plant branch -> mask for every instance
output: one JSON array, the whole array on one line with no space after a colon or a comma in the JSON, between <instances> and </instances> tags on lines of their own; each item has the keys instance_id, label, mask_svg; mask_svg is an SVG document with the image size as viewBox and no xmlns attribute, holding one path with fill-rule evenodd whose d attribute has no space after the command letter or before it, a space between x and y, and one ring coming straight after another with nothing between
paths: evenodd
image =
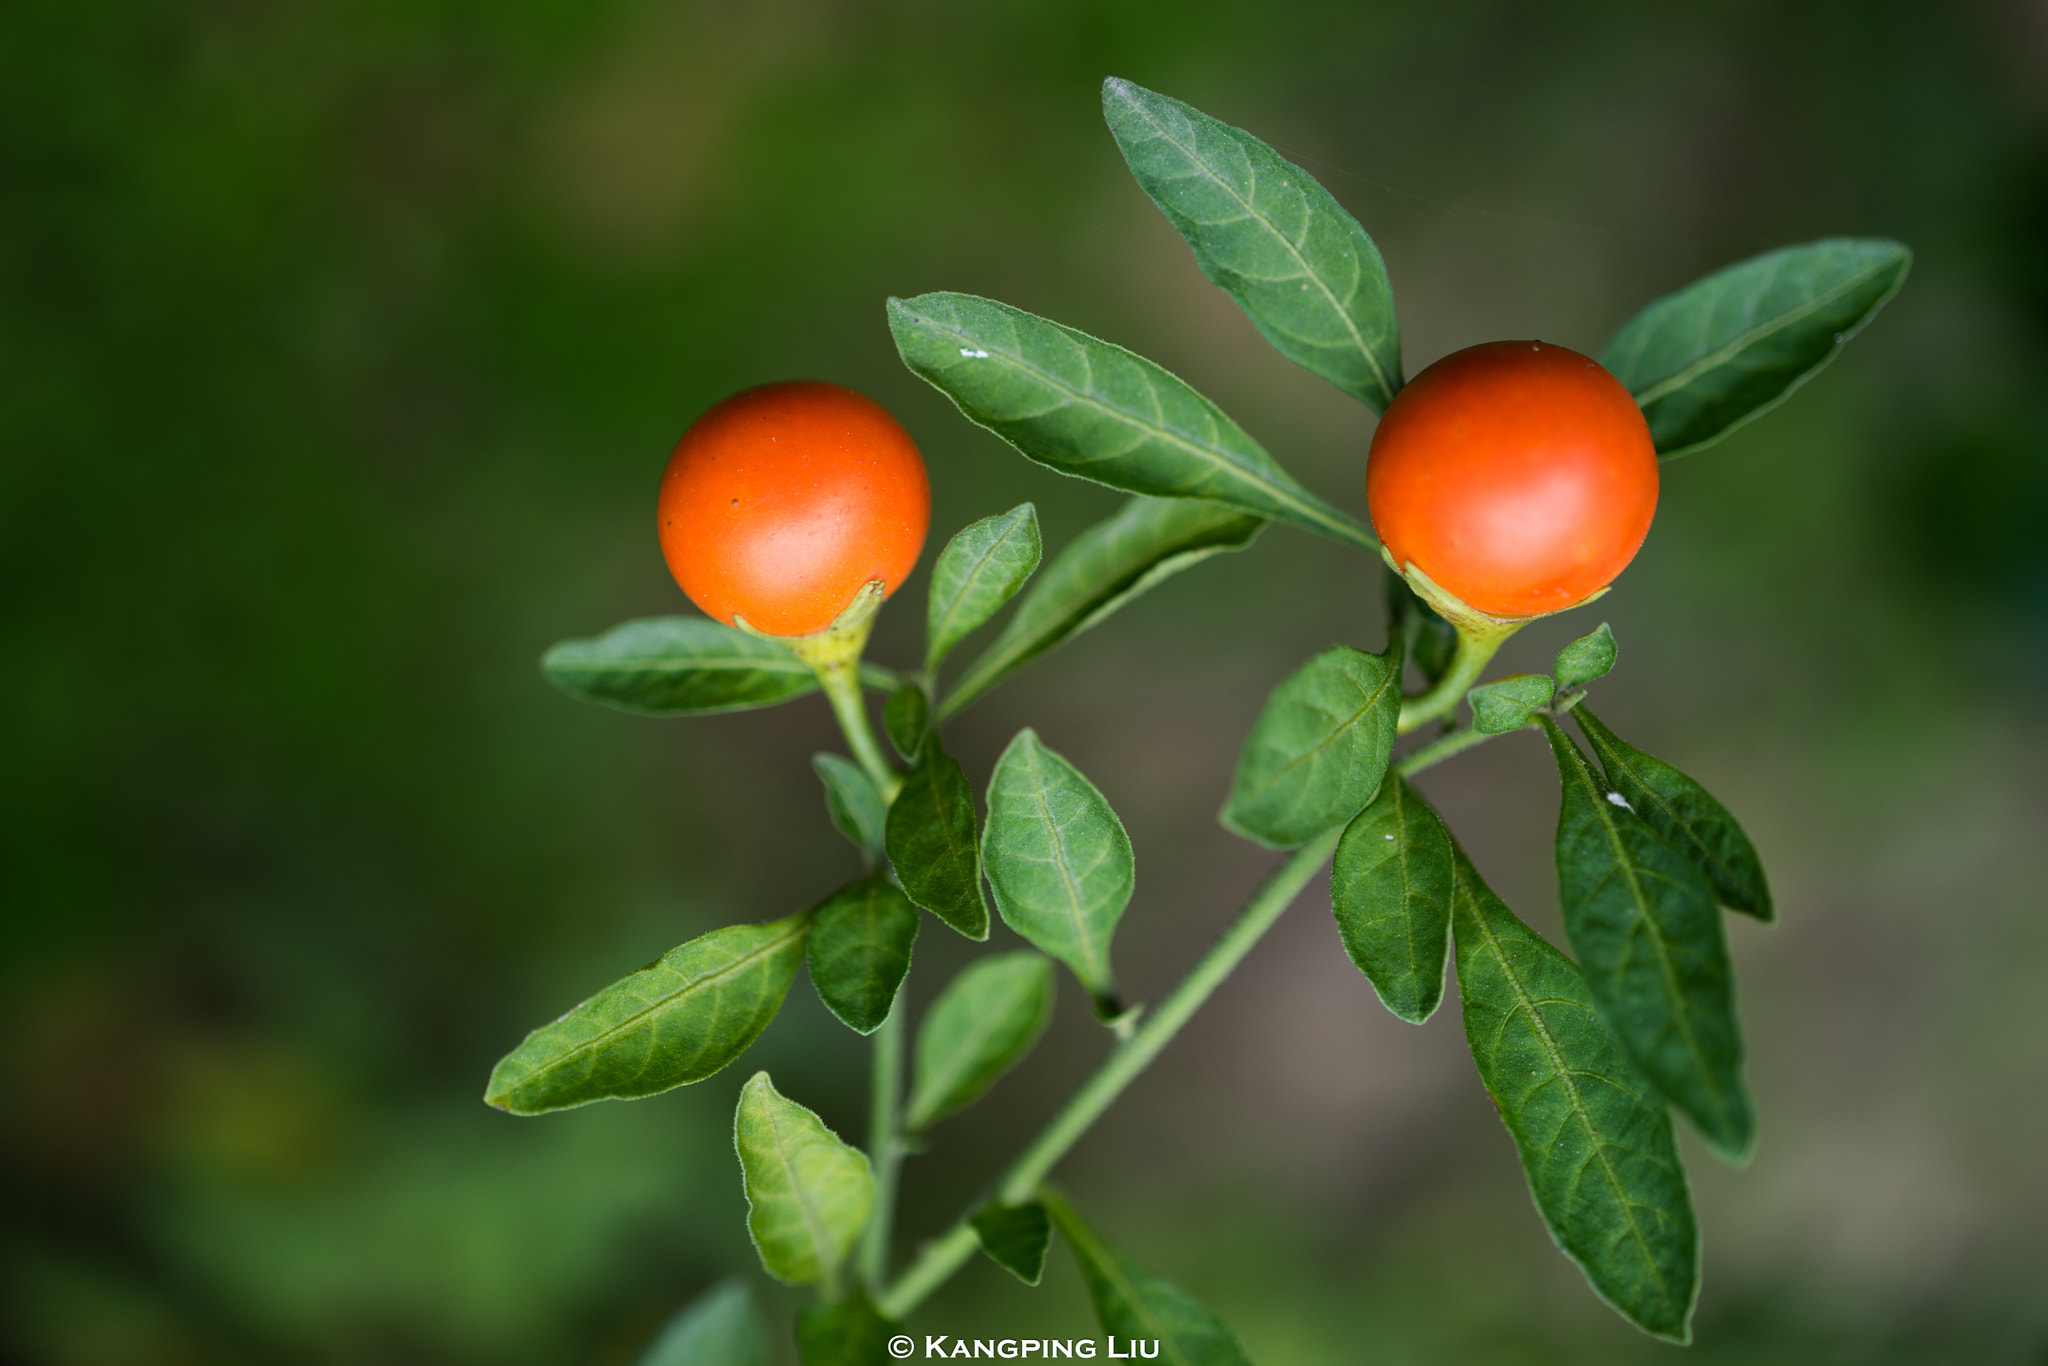
<instances>
[{"instance_id":1,"label":"plant branch","mask_svg":"<svg viewBox=\"0 0 2048 1366\"><path fill-rule=\"evenodd\" d=\"M875 1180L874 1204L860 1253L862 1277L871 1289L880 1290L887 1275L898 1176L904 1151L899 1127L905 1035L903 993L901 986L888 1016L873 1035L869 1153Z\"/></svg>"}]
</instances>

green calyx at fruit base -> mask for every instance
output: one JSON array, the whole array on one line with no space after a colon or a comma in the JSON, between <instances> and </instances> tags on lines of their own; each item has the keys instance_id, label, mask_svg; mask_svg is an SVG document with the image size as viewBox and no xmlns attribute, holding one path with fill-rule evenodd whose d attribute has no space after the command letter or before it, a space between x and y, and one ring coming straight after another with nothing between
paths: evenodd
<instances>
[{"instance_id":1,"label":"green calyx at fruit base","mask_svg":"<svg viewBox=\"0 0 2048 1366\"><path fill-rule=\"evenodd\" d=\"M778 641L813 670L860 765L887 803L901 789L903 778L888 761L872 731L861 692L859 676L860 661L887 590L883 581L875 578L863 586L830 625L818 632L801 636L774 636L756 629L735 613L733 626L753 636Z\"/></svg>"}]
</instances>

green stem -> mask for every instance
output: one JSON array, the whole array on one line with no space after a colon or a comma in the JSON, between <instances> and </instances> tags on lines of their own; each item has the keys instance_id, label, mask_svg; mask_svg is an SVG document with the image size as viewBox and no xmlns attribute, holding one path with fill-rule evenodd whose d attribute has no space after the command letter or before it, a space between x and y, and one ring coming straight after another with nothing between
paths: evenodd
<instances>
[{"instance_id":1,"label":"green stem","mask_svg":"<svg viewBox=\"0 0 2048 1366\"><path fill-rule=\"evenodd\" d=\"M873 1211L865 1231L861 1256L862 1276L871 1289L879 1291L887 1276L897 1182L904 1153L899 1126L905 1037L903 993L899 985L897 998L884 1022L873 1034L869 1154L875 1181Z\"/></svg>"},{"instance_id":2,"label":"green stem","mask_svg":"<svg viewBox=\"0 0 2048 1366\"><path fill-rule=\"evenodd\" d=\"M1397 733L1407 733L1431 721L1452 713L1467 691L1473 686L1510 632L1495 634L1470 633L1461 629L1458 633L1458 645L1449 669L1428 692L1404 700L1397 726Z\"/></svg>"},{"instance_id":3,"label":"green stem","mask_svg":"<svg viewBox=\"0 0 2048 1366\"><path fill-rule=\"evenodd\" d=\"M887 802L892 801L904 781L884 753L873 731L857 674L853 669L821 668L816 673L853 756Z\"/></svg>"}]
</instances>

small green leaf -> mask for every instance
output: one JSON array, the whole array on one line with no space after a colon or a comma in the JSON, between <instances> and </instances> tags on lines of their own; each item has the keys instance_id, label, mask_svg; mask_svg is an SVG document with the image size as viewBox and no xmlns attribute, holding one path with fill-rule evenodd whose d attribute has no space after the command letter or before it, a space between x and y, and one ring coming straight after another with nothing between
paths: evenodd
<instances>
[{"instance_id":1,"label":"small green leaf","mask_svg":"<svg viewBox=\"0 0 2048 1366\"><path fill-rule=\"evenodd\" d=\"M924 738L929 726L929 700L923 686L914 680L906 682L889 696L884 711L884 726L892 745L906 762L915 762L921 751Z\"/></svg>"},{"instance_id":2,"label":"small green leaf","mask_svg":"<svg viewBox=\"0 0 2048 1366\"><path fill-rule=\"evenodd\" d=\"M1605 676L1614 667L1617 656L1617 647L1609 625L1603 622L1593 631L1570 642L1557 655L1554 667L1558 691L1565 691L1582 687Z\"/></svg>"},{"instance_id":3,"label":"small green leaf","mask_svg":"<svg viewBox=\"0 0 2048 1366\"><path fill-rule=\"evenodd\" d=\"M627 622L598 637L560 642L544 655L541 668L548 679L569 695L632 713L661 716L710 714L770 706L813 691L819 686L810 668L777 642L745 634L728 625L697 617L666 617ZM864 664L861 679L869 687L894 686L894 674Z\"/></svg>"},{"instance_id":4,"label":"small green leaf","mask_svg":"<svg viewBox=\"0 0 2048 1366\"><path fill-rule=\"evenodd\" d=\"M1049 1216L1042 1202L1032 1201L1018 1206L989 1205L974 1214L969 1221L989 1257L1028 1285L1037 1286L1041 1280L1051 1233Z\"/></svg>"},{"instance_id":5,"label":"small green leaf","mask_svg":"<svg viewBox=\"0 0 2048 1366\"><path fill-rule=\"evenodd\" d=\"M657 961L599 992L554 1022L535 1030L495 1067L487 1087L486 1102L514 1114L533 1115L610 1098L641 1098L706 1078L735 1060L775 1017L803 958L810 921L808 912L767 924L727 926L677 947Z\"/></svg>"},{"instance_id":6,"label":"small green leaf","mask_svg":"<svg viewBox=\"0 0 2048 1366\"><path fill-rule=\"evenodd\" d=\"M840 1271L867 1222L874 1198L874 1181L867 1157L838 1139L811 1110L780 1095L765 1071L756 1073L742 1088L735 1118L735 1144L742 1165L750 1233L766 1271L788 1284L822 1283L829 1297L836 1296Z\"/></svg>"},{"instance_id":7,"label":"small green leaf","mask_svg":"<svg viewBox=\"0 0 2048 1366\"><path fill-rule=\"evenodd\" d=\"M905 1127L916 1132L975 1101L1028 1052L1050 1022L1056 994L1051 962L1035 952L1023 950L982 959L962 971L928 1009L916 1041L914 1080L905 1115Z\"/></svg>"},{"instance_id":8,"label":"small green leaf","mask_svg":"<svg viewBox=\"0 0 2048 1366\"><path fill-rule=\"evenodd\" d=\"M1454 938L1464 1029L1479 1074L1515 1144L1535 1203L1555 1242L1584 1272L1595 1291L1627 1319L1648 1333L1678 1343L1687 1343L1699 1281L1699 1235L1666 1107L1618 1049L1575 965L1523 923L1489 890L1460 850L1455 850Z\"/></svg>"},{"instance_id":9,"label":"small green leaf","mask_svg":"<svg viewBox=\"0 0 2048 1366\"><path fill-rule=\"evenodd\" d=\"M958 642L994 615L1023 585L1040 564L1042 544L1035 506L1027 502L1005 513L974 522L951 539L934 566L929 597L926 672L935 675L940 664Z\"/></svg>"},{"instance_id":10,"label":"small green leaf","mask_svg":"<svg viewBox=\"0 0 2048 1366\"><path fill-rule=\"evenodd\" d=\"M1607 779L1651 829L1675 849L1691 857L1705 875L1719 903L1769 923L1775 919L1774 906L1761 862L1744 831L1725 807L1694 780L1667 763L1625 744L1582 705L1573 712L1594 750Z\"/></svg>"},{"instance_id":11,"label":"small green leaf","mask_svg":"<svg viewBox=\"0 0 2048 1366\"><path fill-rule=\"evenodd\" d=\"M1101 1326L1111 1339L1112 1352L1121 1341L1121 1355L1138 1356L1136 1343L1158 1344L1156 1359L1170 1366L1251 1366L1234 1334L1199 1301L1178 1286L1143 1269L1104 1245L1066 1201L1049 1195L1044 1202L1080 1266Z\"/></svg>"},{"instance_id":12,"label":"small green leaf","mask_svg":"<svg viewBox=\"0 0 2048 1366\"><path fill-rule=\"evenodd\" d=\"M1890 240L1837 238L1776 250L1723 269L1647 306L1617 332L1599 359L1634 395L1644 411L1659 454L1667 459L1700 449L1771 408L1824 367L1902 285L1912 258L1906 246Z\"/></svg>"},{"instance_id":13,"label":"small green leaf","mask_svg":"<svg viewBox=\"0 0 2048 1366\"><path fill-rule=\"evenodd\" d=\"M1294 848L1353 818L1371 800L1386 770L1401 702L1397 651L1375 656L1349 646L1334 645L1321 652L1274 690L1242 747L1228 800L1220 817L1226 828L1273 848Z\"/></svg>"},{"instance_id":14,"label":"small green leaf","mask_svg":"<svg viewBox=\"0 0 2048 1366\"><path fill-rule=\"evenodd\" d=\"M897 878L912 900L966 937L978 941L987 938L989 917L982 889L976 815L972 790L959 763L946 753L935 734L927 737L921 759L906 775L904 785L889 810L886 825L886 847Z\"/></svg>"},{"instance_id":15,"label":"small green leaf","mask_svg":"<svg viewBox=\"0 0 2048 1366\"><path fill-rule=\"evenodd\" d=\"M1026 456L1059 471L1135 493L1208 499L1288 522L1376 553L1379 544L1361 523L1305 489L1218 407L1161 367L1113 344L993 301L963 294L938 293L888 301L891 330L906 365L953 400L966 417L1002 437Z\"/></svg>"},{"instance_id":16,"label":"small green leaf","mask_svg":"<svg viewBox=\"0 0 2048 1366\"><path fill-rule=\"evenodd\" d=\"M886 1366L893 1360L887 1342L901 1327L880 1314L863 1291L855 1287L843 1300L814 1302L800 1311L797 1322L797 1337L801 1366Z\"/></svg>"},{"instance_id":17,"label":"small green leaf","mask_svg":"<svg viewBox=\"0 0 2048 1366\"><path fill-rule=\"evenodd\" d=\"M1711 890L1691 861L1660 839L1619 794L1610 792L1558 724L1543 720L1564 783L1556 845L1562 917L1594 1000L1631 1060L1695 1125L1714 1150L1734 1161L1746 1160L1754 1139L1754 1114L1742 1075L1743 1048L1734 1009L1733 972Z\"/></svg>"},{"instance_id":18,"label":"small green leaf","mask_svg":"<svg viewBox=\"0 0 2048 1366\"><path fill-rule=\"evenodd\" d=\"M821 752L813 756L813 765L824 786L827 812L835 828L866 855L872 857L881 851L888 806L864 771L852 761L833 753Z\"/></svg>"},{"instance_id":19,"label":"small green leaf","mask_svg":"<svg viewBox=\"0 0 2048 1366\"><path fill-rule=\"evenodd\" d=\"M1099 1003L1111 1002L1115 991L1110 961L1111 939L1134 891L1134 856L1127 833L1102 793L1066 759L1042 745L1034 731L1027 727L1014 738L996 764L988 789L988 821L982 837L982 861L1002 919L1036 948L1066 964Z\"/></svg>"},{"instance_id":20,"label":"small green leaf","mask_svg":"<svg viewBox=\"0 0 2048 1366\"><path fill-rule=\"evenodd\" d=\"M880 872L842 889L816 907L809 941L809 966L813 983L821 999L841 1021L860 1034L871 1034L887 1017L909 966L920 919L910 901Z\"/></svg>"},{"instance_id":21,"label":"small green leaf","mask_svg":"<svg viewBox=\"0 0 2048 1366\"><path fill-rule=\"evenodd\" d=\"M1373 801L1349 824L1335 852L1332 871L1332 904L1344 947L1390 1011L1403 1020L1422 1024L1441 1002L1448 956L1453 874L1452 842L1437 815L1398 774L1389 774Z\"/></svg>"},{"instance_id":22,"label":"small green leaf","mask_svg":"<svg viewBox=\"0 0 2048 1366\"><path fill-rule=\"evenodd\" d=\"M943 721L1033 659L1104 620L1128 602L1170 577L1213 555L1245 547L1265 524L1263 519L1224 505L1200 500L1132 498L1116 514L1085 531L1056 558L1027 593L997 641L971 665L939 709Z\"/></svg>"},{"instance_id":23,"label":"small green leaf","mask_svg":"<svg viewBox=\"0 0 2048 1366\"><path fill-rule=\"evenodd\" d=\"M734 1278L719 1283L676 1314L636 1361L636 1366L767 1366L768 1350L751 1294L744 1282Z\"/></svg>"},{"instance_id":24,"label":"small green leaf","mask_svg":"<svg viewBox=\"0 0 2048 1366\"><path fill-rule=\"evenodd\" d=\"M1509 675L1471 689L1466 696L1472 709L1474 729L1486 734L1506 734L1521 728L1534 720L1537 709L1549 706L1555 691L1551 676L1539 674Z\"/></svg>"},{"instance_id":25,"label":"small green leaf","mask_svg":"<svg viewBox=\"0 0 2048 1366\"><path fill-rule=\"evenodd\" d=\"M1283 355L1382 412L1402 382L1394 300L1380 253L1364 230L1314 178L1254 136L1165 96L1112 77L1102 89L1104 115L1137 181L1189 243L1205 276L1234 297L1257 328Z\"/></svg>"}]
</instances>

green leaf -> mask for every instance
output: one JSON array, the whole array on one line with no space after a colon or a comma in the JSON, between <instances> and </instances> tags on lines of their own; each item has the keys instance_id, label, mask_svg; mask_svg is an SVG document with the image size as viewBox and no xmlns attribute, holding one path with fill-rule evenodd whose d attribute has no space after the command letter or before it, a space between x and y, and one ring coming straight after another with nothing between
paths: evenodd
<instances>
[{"instance_id":1,"label":"green leaf","mask_svg":"<svg viewBox=\"0 0 2048 1366\"><path fill-rule=\"evenodd\" d=\"M1032 1201L1018 1206L989 1205L974 1214L969 1221L989 1257L1028 1285L1037 1286L1041 1280L1051 1233L1049 1217L1044 1203Z\"/></svg>"},{"instance_id":2,"label":"green leaf","mask_svg":"<svg viewBox=\"0 0 2048 1366\"><path fill-rule=\"evenodd\" d=\"M1594 1000L1631 1060L1695 1125L1714 1150L1733 1161L1745 1161L1754 1140L1754 1114L1742 1075L1743 1048L1734 1009L1733 976L1723 929L1709 886L1690 860L1660 839L1618 793L1611 793L1555 721L1543 720L1564 787L1556 843L1562 917Z\"/></svg>"},{"instance_id":3,"label":"green leaf","mask_svg":"<svg viewBox=\"0 0 2048 1366\"><path fill-rule=\"evenodd\" d=\"M827 810L834 827L858 848L871 857L881 851L888 805L866 774L857 764L837 754L821 752L813 756L813 766L824 785Z\"/></svg>"},{"instance_id":4,"label":"green leaf","mask_svg":"<svg viewBox=\"0 0 2048 1366\"><path fill-rule=\"evenodd\" d=\"M1437 815L1398 774L1390 774L1371 803L1349 824L1335 852L1332 871L1332 904L1344 947L1390 1011L1403 1020L1422 1024L1441 1002L1448 956L1453 874L1452 842Z\"/></svg>"},{"instance_id":5,"label":"green leaf","mask_svg":"<svg viewBox=\"0 0 2048 1366\"><path fill-rule=\"evenodd\" d=\"M735 1060L774 1018L803 959L810 918L806 912L773 923L726 926L675 948L661 959L597 993L554 1022L535 1030L494 1068L487 1088L486 1103L514 1114L533 1115L610 1098L642 1098L706 1078Z\"/></svg>"},{"instance_id":6,"label":"green leaf","mask_svg":"<svg viewBox=\"0 0 2048 1366\"><path fill-rule=\"evenodd\" d=\"M1199 500L1132 498L1116 514L1079 535L1051 564L1025 596L997 641L971 665L939 710L943 720L1035 658L1102 621L1130 601L1175 574L1215 554L1245 547L1265 524L1262 519L1221 504Z\"/></svg>"},{"instance_id":7,"label":"green leaf","mask_svg":"<svg viewBox=\"0 0 2048 1366\"><path fill-rule=\"evenodd\" d=\"M903 787L889 809L886 825L886 848L898 880L913 901L965 936L978 941L987 938L989 923L987 904L982 891L976 815L972 790L959 763L946 753L935 733L927 737L921 759L906 775Z\"/></svg>"},{"instance_id":8,"label":"green leaf","mask_svg":"<svg viewBox=\"0 0 2048 1366\"><path fill-rule=\"evenodd\" d=\"M1113 1001L1114 985L1110 961L1111 939L1134 891L1134 856L1127 832L1101 792L1066 759L1044 746L1028 727L1015 737L996 763L988 791L988 821L982 837L982 861L1002 919L1036 948L1067 965L1099 1004Z\"/></svg>"},{"instance_id":9,"label":"green leaf","mask_svg":"<svg viewBox=\"0 0 2048 1366\"><path fill-rule=\"evenodd\" d=\"M1350 646L1332 645L1276 687L1244 742L1221 821L1230 830L1273 848L1294 848L1353 818L1371 799L1385 774L1401 702L1397 652L1373 656Z\"/></svg>"},{"instance_id":10,"label":"green leaf","mask_svg":"<svg viewBox=\"0 0 2048 1366\"><path fill-rule=\"evenodd\" d=\"M1065 1201L1049 1195L1045 1202L1081 1269L1100 1323L1113 1342L1123 1340L1122 1355L1137 1356L1133 1341L1159 1344L1157 1359L1169 1366L1250 1366L1236 1335L1194 1297L1180 1287L1141 1268L1106 1246Z\"/></svg>"},{"instance_id":11,"label":"green leaf","mask_svg":"<svg viewBox=\"0 0 2048 1366\"><path fill-rule=\"evenodd\" d=\"M874 1181L867 1157L835 1136L811 1110L780 1095L765 1071L756 1073L742 1088L735 1118L735 1145L742 1165L750 1233L766 1271L788 1284L822 1283L828 1296L835 1298L841 1269L867 1222L874 1198Z\"/></svg>"},{"instance_id":12,"label":"green leaf","mask_svg":"<svg viewBox=\"0 0 2048 1366\"><path fill-rule=\"evenodd\" d=\"M863 1291L855 1287L843 1300L814 1302L800 1311L797 1322L797 1336L801 1366L886 1366L893 1361L887 1344L901 1326L881 1315Z\"/></svg>"},{"instance_id":13,"label":"green leaf","mask_svg":"<svg viewBox=\"0 0 2048 1366\"><path fill-rule=\"evenodd\" d=\"M750 1292L742 1280L728 1279L710 1289L675 1315L636 1361L636 1366L767 1366L768 1350Z\"/></svg>"},{"instance_id":14,"label":"green leaf","mask_svg":"<svg viewBox=\"0 0 2048 1366\"><path fill-rule=\"evenodd\" d=\"M1402 383L1399 343L1392 292L1379 251L1364 230L1314 178L1254 136L1165 96L1112 77L1102 91L1104 115L1137 181L1189 243L1205 276L1233 296L1259 330L1283 355L1382 412Z\"/></svg>"},{"instance_id":15,"label":"green leaf","mask_svg":"<svg viewBox=\"0 0 2048 1366\"><path fill-rule=\"evenodd\" d=\"M916 1132L974 1102L1031 1049L1051 1019L1056 993L1051 963L1036 952L1023 950L985 958L964 969L931 1005L924 1018L916 1041L913 1085L905 1113L905 1128Z\"/></svg>"},{"instance_id":16,"label":"green leaf","mask_svg":"<svg viewBox=\"0 0 2048 1366\"><path fill-rule=\"evenodd\" d=\"M1539 674L1509 675L1472 689L1467 693L1467 700L1472 709L1474 729L1486 734L1506 734L1521 728L1533 721L1537 709L1549 706L1555 691L1551 676Z\"/></svg>"},{"instance_id":17,"label":"green leaf","mask_svg":"<svg viewBox=\"0 0 2048 1366\"><path fill-rule=\"evenodd\" d=\"M1819 371L1903 284L1912 256L1901 243L1882 239L1833 238L1773 251L1721 270L1647 306L1618 331L1599 358L1643 406L1659 454L1668 459L1700 449L1771 408Z\"/></svg>"},{"instance_id":18,"label":"green leaf","mask_svg":"<svg viewBox=\"0 0 2048 1366\"><path fill-rule=\"evenodd\" d=\"M1454 913L1456 964L1465 1031L1478 1072L1516 1146L1535 1203L1556 1244L1581 1268L1601 1297L1642 1330L1675 1343L1687 1343L1699 1283L1698 1232L1667 1109L1618 1048L1575 965L1523 923L1487 888L1460 849L1455 851Z\"/></svg>"},{"instance_id":19,"label":"green leaf","mask_svg":"<svg viewBox=\"0 0 2048 1366\"><path fill-rule=\"evenodd\" d=\"M1744 831L1725 807L1694 780L1667 763L1627 745L1583 706L1573 712L1594 750L1607 779L1649 827L1675 849L1690 857L1704 874L1720 904L1768 922L1775 920L1774 906L1761 862Z\"/></svg>"},{"instance_id":20,"label":"green leaf","mask_svg":"<svg viewBox=\"0 0 2048 1366\"><path fill-rule=\"evenodd\" d=\"M541 668L549 680L569 695L632 713L664 716L709 714L770 706L813 691L819 686L811 670L778 642L749 635L730 627L701 617L666 617L627 622L596 638L559 642L544 655ZM862 683L872 687L894 686L894 675L875 666L862 665Z\"/></svg>"},{"instance_id":21,"label":"green leaf","mask_svg":"<svg viewBox=\"0 0 2048 1366\"><path fill-rule=\"evenodd\" d=\"M1377 552L1378 543L1360 522L1309 492L1215 405L1161 367L1113 344L993 301L963 294L936 293L888 301L891 329L905 364L952 399L967 418L1003 437L1025 455L1053 469L1135 493L1216 500Z\"/></svg>"},{"instance_id":22,"label":"green leaf","mask_svg":"<svg viewBox=\"0 0 2048 1366\"><path fill-rule=\"evenodd\" d=\"M860 1034L871 1034L887 1017L909 966L920 919L910 901L880 872L842 889L816 907L809 941L809 966L813 983L821 999L842 1022Z\"/></svg>"},{"instance_id":23,"label":"green leaf","mask_svg":"<svg viewBox=\"0 0 2048 1366\"><path fill-rule=\"evenodd\" d=\"M1582 687L1605 676L1614 667L1617 656L1617 647L1609 625L1603 622L1593 631L1570 642L1557 655L1554 667L1557 688L1560 692Z\"/></svg>"},{"instance_id":24,"label":"green leaf","mask_svg":"<svg viewBox=\"0 0 2048 1366\"><path fill-rule=\"evenodd\" d=\"M923 686L914 680L907 681L889 696L884 711L884 726L892 745L906 762L914 762L921 751L924 738L929 726L929 700Z\"/></svg>"},{"instance_id":25,"label":"green leaf","mask_svg":"<svg viewBox=\"0 0 2048 1366\"><path fill-rule=\"evenodd\" d=\"M1035 506L1027 502L1008 512L977 521L955 535L935 562L929 594L926 669L931 675L958 642L994 615L1023 585L1040 564L1042 544Z\"/></svg>"}]
</instances>

